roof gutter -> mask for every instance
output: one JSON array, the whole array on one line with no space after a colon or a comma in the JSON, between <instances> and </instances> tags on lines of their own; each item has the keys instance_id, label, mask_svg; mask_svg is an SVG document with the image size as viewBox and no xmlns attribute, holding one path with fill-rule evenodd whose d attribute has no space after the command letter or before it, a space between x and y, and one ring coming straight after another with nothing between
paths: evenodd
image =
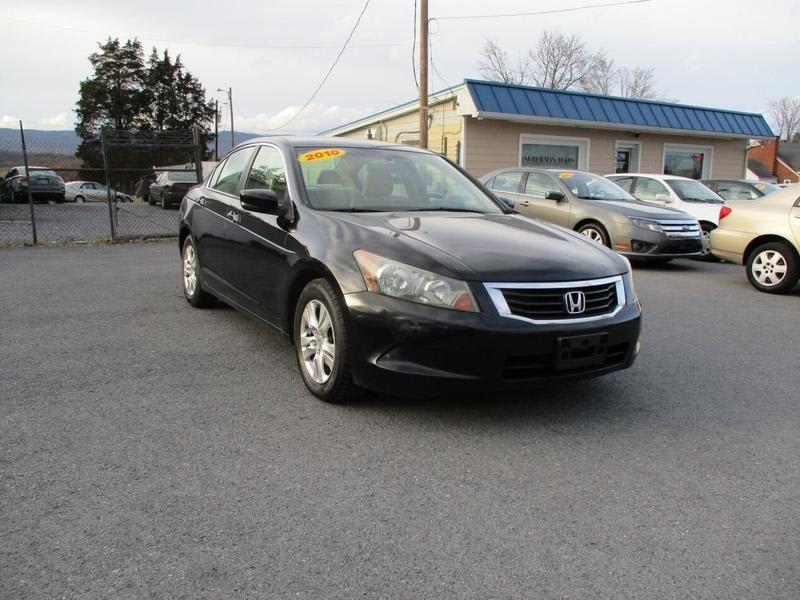
<instances>
[{"instance_id":1,"label":"roof gutter","mask_svg":"<svg viewBox=\"0 0 800 600\"><path fill-rule=\"evenodd\" d=\"M710 137L724 139L772 139L773 136L761 136L754 134L745 134L725 133L646 126L637 126L632 124L599 122L569 119L520 115L482 111L475 111L471 116L479 120L488 119L509 121L514 123L561 126L567 126L590 129L598 129L618 131L622 130L635 134L642 133L671 134L701 137Z\"/></svg>"}]
</instances>

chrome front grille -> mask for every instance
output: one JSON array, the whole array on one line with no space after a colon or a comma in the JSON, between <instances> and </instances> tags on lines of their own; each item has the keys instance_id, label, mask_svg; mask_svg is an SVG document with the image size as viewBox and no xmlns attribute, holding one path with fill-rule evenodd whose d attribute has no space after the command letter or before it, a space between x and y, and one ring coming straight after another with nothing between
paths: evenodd
<instances>
[{"instance_id":1,"label":"chrome front grille","mask_svg":"<svg viewBox=\"0 0 800 600\"><path fill-rule=\"evenodd\" d=\"M698 221L693 219L665 219L663 220L656 220L666 235L671 238L677 238L681 239L688 238L700 238L700 229Z\"/></svg>"},{"instance_id":2,"label":"chrome front grille","mask_svg":"<svg viewBox=\"0 0 800 600\"><path fill-rule=\"evenodd\" d=\"M501 316L539 323L588 321L610 317L617 313L625 303L625 294L621 276L609 278L576 282L516 283L488 283L484 285ZM583 305L579 312L571 312L567 296L574 292L581 292Z\"/></svg>"}]
</instances>

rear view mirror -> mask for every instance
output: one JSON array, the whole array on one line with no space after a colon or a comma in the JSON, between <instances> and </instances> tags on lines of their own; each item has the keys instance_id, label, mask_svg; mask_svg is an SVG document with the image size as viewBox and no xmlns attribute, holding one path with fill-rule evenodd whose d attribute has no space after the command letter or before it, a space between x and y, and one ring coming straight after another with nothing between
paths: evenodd
<instances>
[{"instance_id":1,"label":"rear view mirror","mask_svg":"<svg viewBox=\"0 0 800 600\"><path fill-rule=\"evenodd\" d=\"M240 192L240 199L243 209L250 210L254 212L271 213L277 212L279 205L278 198L274 191L266 189L247 189Z\"/></svg>"},{"instance_id":2,"label":"rear view mirror","mask_svg":"<svg viewBox=\"0 0 800 600\"><path fill-rule=\"evenodd\" d=\"M549 200L554 200L558 202L560 202L564 200L565 199L565 195L561 192L555 191L552 191L548 192L545 198Z\"/></svg>"}]
</instances>

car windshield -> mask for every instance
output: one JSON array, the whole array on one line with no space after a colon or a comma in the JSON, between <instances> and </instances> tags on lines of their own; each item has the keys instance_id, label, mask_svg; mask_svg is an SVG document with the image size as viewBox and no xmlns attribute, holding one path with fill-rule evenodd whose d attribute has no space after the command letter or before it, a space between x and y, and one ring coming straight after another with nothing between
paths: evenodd
<instances>
[{"instance_id":1,"label":"car windshield","mask_svg":"<svg viewBox=\"0 0 800 600\"><path fill-rule=\"evenodd\" d=\"M600 200L619 200L634 201L636 199L616 184L605 178L591 173L570 171L561 171L557 175L564 185L568 187L572 194L581 199Z\"/></svg>"},{"instance_id":2,"label":"car windshield","mask_svg":"<svg viewBox=\"0 0 800 600\"><path fill-rule=\"evenodd\" d=\"M716 204L724 204L724 199L718 195L708 187L698 181L694 180L666 179L664 181L683 201L692 202L700 202Z\"/></svg>"},{"instance_id":3,"label":"car windshield","mask_svg":"<svg viewBox=\"0 0 800 600\"><path fill-rule=\"evenodd\" d=\"M172 182L183 183L197 183L197 174L193 171L174 171L170 172L167 172L167 179Z\"/></svg>"},{"instance_id":4,"label":"car windshield","mask_svg":"<svg viewBox=\"0 0 800 600\"><path fill-rule=\"evenodd\" d=\"M314 209L350 212L426 211L472 212L500 214L504 212L489 196L442 157L432 154L388 148L341 147L301 147L296 150L303 182L311 205Z\"/></svg>"},{"instance_id":5,"label":"car windshield","mask_svg":"<svg viewBox=\"0 0 800 600\"><path fill-rule=\"evenodd\" d=\"M33 167L29 170L31 171L31 176L36 177L59 177L53 170L47 169L42 169Z\"/></svg>"}]
</instances>

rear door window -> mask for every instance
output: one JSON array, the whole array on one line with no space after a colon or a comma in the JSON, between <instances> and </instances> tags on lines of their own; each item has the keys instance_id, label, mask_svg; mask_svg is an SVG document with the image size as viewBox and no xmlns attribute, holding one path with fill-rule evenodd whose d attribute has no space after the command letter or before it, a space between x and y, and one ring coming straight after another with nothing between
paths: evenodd
<instances>
[{"instance_id":1,"label":"rear door window","mask_svg":"<svg viewBox=\"0 0 800 600\"><path fill-rule=\"evenodd\" d=\"M523 172L519 171L511 171L496 175L492 184L492 189L496 191L501 191L515 193L520 193L521 183Z\"/></svg>"},{"instance_id":2,"label":"rear door window","mask_svg":"<svg viewBox=\"0 0 800 600\"><path fill-rule=\"evenodd\" d=\"M212 186L215 190L232 195L236 194L241 176L251 157L253 152L253 147L248 147L234 152L230 154L222 168L216 181Z\"/></svg>"}]
</instances>

